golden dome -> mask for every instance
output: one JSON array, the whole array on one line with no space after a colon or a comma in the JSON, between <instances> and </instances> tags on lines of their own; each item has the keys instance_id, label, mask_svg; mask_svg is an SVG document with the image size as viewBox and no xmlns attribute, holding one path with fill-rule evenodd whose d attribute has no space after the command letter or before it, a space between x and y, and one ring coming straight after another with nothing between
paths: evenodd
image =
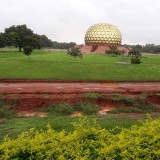
<instances>
[{"instance_id":1,"label":"golden dome","mask_svg":"<svg viewBox=\"0 0 160 160\"><path fill-rule=\"evenodd\" d=\"M92 25L87 31L85 35L85 43L86 45L99 46L107 46L111 48L115 48L119 46L121 43L122 38L121 33L117 27L113 25L104 23L100 23L98 24Z\"/></svg>"}]
</instances>

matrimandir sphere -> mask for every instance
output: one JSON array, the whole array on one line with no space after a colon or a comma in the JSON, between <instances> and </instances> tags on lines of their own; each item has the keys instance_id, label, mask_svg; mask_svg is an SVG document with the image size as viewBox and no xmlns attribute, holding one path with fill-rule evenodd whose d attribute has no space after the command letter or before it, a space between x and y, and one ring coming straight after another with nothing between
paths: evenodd
<instances>
[{"instance_id":1,"label":"matrimandir sphere","mask_svg":"<svg viewBox=\"0 0 160 160\"><path fill-rule=\"evenodd\" d=\"M98 24L92 25L87 31L85 35L85 44L91 46L107 46L113 49L114 49L121 45L122 38L120 30L115 26L111 24L104 23L100 23Z\"/></svg>"}]
</instances>

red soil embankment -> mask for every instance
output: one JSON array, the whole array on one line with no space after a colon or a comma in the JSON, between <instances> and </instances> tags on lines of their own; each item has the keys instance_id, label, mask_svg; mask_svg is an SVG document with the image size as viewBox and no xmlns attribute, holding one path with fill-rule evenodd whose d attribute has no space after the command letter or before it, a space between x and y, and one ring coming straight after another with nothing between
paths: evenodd
<instances>
[{"instance_id":1,"label":"red soil embankment","mask_svg":"<svg viewBox=\"0 0 160 160\"><path fill-rule=\"evenodd\" d=\"M115 107L119 105L125 105L121 102L116 102L112 100L112 98L105 99L101 98L97 98L96 100L86 99L83 95L86 93L97 93L109 95L113 95L117 93L122 94L126 96L128 95L137 96L141 94L142 93L148 93L147 101L152 102L150 103L159 104L160 106L160 96L156 95L156 94L160 93L160 83L55 83L49 82L51 83L45 82L21 82L17 83L9 82L2 82L4 83L0 83L0 97L4 97L4 95L7 99L7 103L16 103L15 109L18 110L22 111L26 110L34 110L35 108L44 107L52 103L67 102L73 104L74 104L80 101L92 101L92 102L97 104L102 107Z\"/></svg>"}]
</instances>

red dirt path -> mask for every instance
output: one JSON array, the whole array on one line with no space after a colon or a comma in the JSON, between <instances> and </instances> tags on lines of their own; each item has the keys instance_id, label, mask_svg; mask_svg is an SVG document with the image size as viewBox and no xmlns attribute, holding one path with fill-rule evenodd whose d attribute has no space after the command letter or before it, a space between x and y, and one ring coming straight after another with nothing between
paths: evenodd
<instances>
[{"instance_id":1,"label":"red dirt path","mask_svg":"<svg viewBox=\"0 0 160 160\"><path fill-rule=\"evenodd\" d=\"M112 94L119 93L127 95L135 95L133 96L143 93L160 93L160 83L85 83L70 83L72 82L67 83L37 82L22 82L18 83L8 82L1 82L0 85L0 97L7 95L7 100L10 104L13 100L13 98L17 98L18 100L17 104L16 105L16 109L19 111L31 111L39 107L44 107L51 103L55 103L64 101L73 104L80 101L85 101L86 99L81 95L84 93L94 92L95 93ZM97 103L100 106L105 108L111 108L122 104L118 104L114 102L110 99L108 100L98 99L93 103ZM156 96L151 96L147 98L151 102L155 102L156 104L160 104L160 100L159 96L155 97Z\"/></svg>"},{"instance_id":2,"label":"red dirt path","mask_svg":"<svg viewBox=\"0 0 160 160\"><path fill-rule=\"evenodd\" d=\"M64 94L83 93L89 92L104 93L125 93L129 94L149 92L150 93L160 93L160 83L120 83L116 84L112 83L49 83L35 82L17 83L13 83L9 82L11 83L0 83L0 94L8 93L9 94L41 94L45 93L50 94Z\"/></svg>"}]
</instances>

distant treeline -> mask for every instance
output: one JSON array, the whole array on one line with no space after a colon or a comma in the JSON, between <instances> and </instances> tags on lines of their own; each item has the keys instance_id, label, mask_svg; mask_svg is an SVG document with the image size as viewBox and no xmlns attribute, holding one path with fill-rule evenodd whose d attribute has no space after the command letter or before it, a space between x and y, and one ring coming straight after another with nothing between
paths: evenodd
<instances>
[{"instance_id":1,"label":"distant treeline","mask_svg":"<svg viewBox=\"0 0 160 160\"><path fill-rule=\"evenodd\" d=\"M121 46L127 47L131 47L132 49L147 53L153 53L157 54L160 53L160 45L150 44L142 45L136 44L138 45L129 45L125 44Z\"/></svg>"},{"instance_id":2,"label":"distant treeline","mask_svg":"<svg viewBox=\"0 0 160 160\"><path fill-rule=\"evenodd\" d=\"M52 42L52 48L57 49L68 49L75 46L77 44L74 42L67 43L65 42L58 42L54 41L56 42Z\"/></svg>"}]
</instances>

